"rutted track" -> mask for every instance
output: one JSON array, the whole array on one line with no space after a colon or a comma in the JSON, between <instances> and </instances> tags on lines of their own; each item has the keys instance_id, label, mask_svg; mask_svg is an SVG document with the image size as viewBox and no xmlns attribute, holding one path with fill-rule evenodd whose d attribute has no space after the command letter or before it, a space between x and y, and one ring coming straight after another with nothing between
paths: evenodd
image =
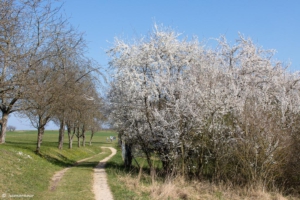
<instances>
[{"instance_id":1,"label":"rutted track","mask_svg":"<svg viewBox=\"0 0 300 200\"><path fill-rule=\"evenodd\" d=\"M115 148L109 147L102 147L104 148L108 148L111 150L112 154L99 162L99 164L95 167L94 172L94 178L93 191L95 195L95 199L98 200L113 200L113 197L109 187L108 186L107 182L107 178L105 170L105 165L107 161L115 155L117 151Z\"/></svg>"},{"instance_id":2,"label":"rutted track","mask_svg":"<svg viewBox=\"0 0 300 200\"><path fill-rule=\"evenodd\" d=\"M100 153L95 155L78 161L72 166L68 167L56 172L52 177L51 179L50 186L49 190L51 191L55 191L58 184L66 172L71 168L79 164L79 163L92 158L98 155L104 153L102 152Z\"/></svg>"}]
</instances>

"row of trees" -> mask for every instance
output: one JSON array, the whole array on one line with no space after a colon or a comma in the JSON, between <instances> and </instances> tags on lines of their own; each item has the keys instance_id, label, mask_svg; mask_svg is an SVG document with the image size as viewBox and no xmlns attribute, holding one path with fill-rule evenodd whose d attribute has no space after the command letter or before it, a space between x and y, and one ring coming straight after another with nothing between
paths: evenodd
<instances>
[{"instance_id":1,"label":"row of trees","mask_svg":"<svg viewBox=\"0 0 300 200\"><path fill-rule=\"evenodd\" d=\"M272 59L274 51L262 49L253 44L251 40L240 36L235 45L231 46L223 36L217 40L218 44L215 49L209 49L200 45L197 39L189 40L185 39L179 40L181 36L173 31L155 26L153 33L146 37L133 43L128 43L117 39L114 46L110 51L112 69L114 78L111 84L110 98L112 111L111 116L122 140L126 143L126 149L133 147L141 149L144 153L150 168L154 171L151 156L158 155L167 174L182 174L188 177L195 177L209 179L216 182L227 181L239 185L262 183L264 187L283 186L290 189L299 186L300 180L300 171L298 167L300 163L299 151L300 147L300 128L298 124L300 104L300 77L298 72L294 73L288 72L286 66ZM128 155L129 161L132 155Z\"/></svg>"},{"instance_id":2,"label":"row of trees","mask_svg":"<svg viewBox=\"0 0 300 200\"><path fill-rule=\"evenodd\" d=\"M96 73L99 73L99 67L96 62L84 56L85 50L85 42L81 33L72 28L68 21L60 15L60 7L54 7L52 0L32 0L28 1L12 0L4 0L0 2L0 102L1 118L0 122L1 128L0 139L0 143L5 143L5 138L8 116L14 112L18 112L20 116L29 118L33 126L37 128L38 132L37 148L36 151L39 152L45 127L50 120L54 120L60 126L59 135L59 149L63 147L64 130L67 125L70 147L72 147L72 140L74 135L85 140L85 134L86 130L95 130L99 129L99 124L103 119L101 112L102 100L98 93Z\"/></svg>"}]
</instances>

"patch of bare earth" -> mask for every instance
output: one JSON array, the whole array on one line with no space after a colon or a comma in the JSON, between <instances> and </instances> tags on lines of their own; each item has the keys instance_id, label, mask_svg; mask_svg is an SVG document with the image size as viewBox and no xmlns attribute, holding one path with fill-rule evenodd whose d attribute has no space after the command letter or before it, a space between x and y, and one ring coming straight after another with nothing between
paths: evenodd
<instances>
[{"instance_id":1,"label":"patch of bare earth","mask_svg":"<svg viewBox=\"0 0 300 200\"><path fill-rule=\"evenodd\" d=\"M114 148L110 147L106 147L104 148L108 148L112 151L111 155L100 161L98 165L95 167L94 172L94 178L93 191L95 195L95 199L98 200L113 200L113 197L109 187L108 186L107 182L107 178L105 170L105 165L107 161L115 155L117 151Z\"/></svg>"}]
</instances>

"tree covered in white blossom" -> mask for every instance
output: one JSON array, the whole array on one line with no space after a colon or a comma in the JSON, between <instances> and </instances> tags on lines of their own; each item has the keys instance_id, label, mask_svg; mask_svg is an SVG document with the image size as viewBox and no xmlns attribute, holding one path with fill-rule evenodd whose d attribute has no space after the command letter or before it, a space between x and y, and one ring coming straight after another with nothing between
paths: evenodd
<instances>
[{"instance_id":1,"label":"tree covered in white blossom","mask_svg":"<svg viewBox=\"0 0 300 200\"><path fill-rule=\"evenodd\" d=\"M110 65L113 72L113 78L109 95L112 109L111 117L117 128L123 141L140 148L144 153L147 159L149 167L154 170L151 160L153 154L158 155L163 165L165 172L174 174L179 173L186 175L200 177L206 177L215 181L229 180L237 184L246 184L251 181L261 181L266 187L277 180L286 178L285 168L288 164L293 153L292 142L299 137L298 128L295 124L299 114L299 74L287 71L287 66L280 62L273 59L274 51L263 49L254 44L251 40L240 35L235 44L231 46L223 36L215 41L219 42L215 49L210 49L201 44L196 37L190 40L171 30L155 26L153 32L139 40L129 43L119 39L115 40L114 46L109 52L111 60Z\"/></svg>"}]
</instances>

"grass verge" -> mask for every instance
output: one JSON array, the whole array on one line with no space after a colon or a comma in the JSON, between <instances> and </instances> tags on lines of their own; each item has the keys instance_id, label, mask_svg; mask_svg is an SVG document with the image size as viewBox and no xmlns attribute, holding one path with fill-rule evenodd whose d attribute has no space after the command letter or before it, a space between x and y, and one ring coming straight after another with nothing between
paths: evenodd
<instances>
[{"instance_id":1,"label":"grass verge","mask_svg":"<svg viewBox=\"0 0 300 200\"><path fill-rule=\"evenodd\" d=\"M120 150L118 147L118 153L106 164L106 171L108 175L108 182L111 188L115 200L131 199L134 200L177 200L181 199L186 200L238 200L242 199L247 200L255 200L259 199L268 200L296 200L300 199L299 197L291 196L284 196L279 192L272 192L262 191L263 186L257 185L246 188L233 187L229 184L221 184L217 185L206 181L192 180L194 181L188 181L181 177L168 178L164 179L158 176L153 180L149 174L149 169L143 166L144 161L141 158L137 159L142 168L138 168L135 162L133 160L133 168L129 171L124 168Z\"/></svg>"},{"instance_id":2,"label":"grass verge","mask_svg":"<svg viewBox=\"0 0 300 200\"><path fill-rule=\"evenodd\" d=\"M106 167L106 171L108 179L108 183L110 187L115 200L122 200L126 199L139 200L145 200L150 199L148 195L148 193L142 192L139 191L141 190L135 190L130 187L127 186L129 185L124 184L124 181L122 181L122 177L132 176L133 179L137 178L136 177L136 172L135 170L131 171L128 171L124 168L121 154L121 150L118 146L114 147L117 149L117 154L111 159L107 162Z\"/></svg>"}]
</instances>

